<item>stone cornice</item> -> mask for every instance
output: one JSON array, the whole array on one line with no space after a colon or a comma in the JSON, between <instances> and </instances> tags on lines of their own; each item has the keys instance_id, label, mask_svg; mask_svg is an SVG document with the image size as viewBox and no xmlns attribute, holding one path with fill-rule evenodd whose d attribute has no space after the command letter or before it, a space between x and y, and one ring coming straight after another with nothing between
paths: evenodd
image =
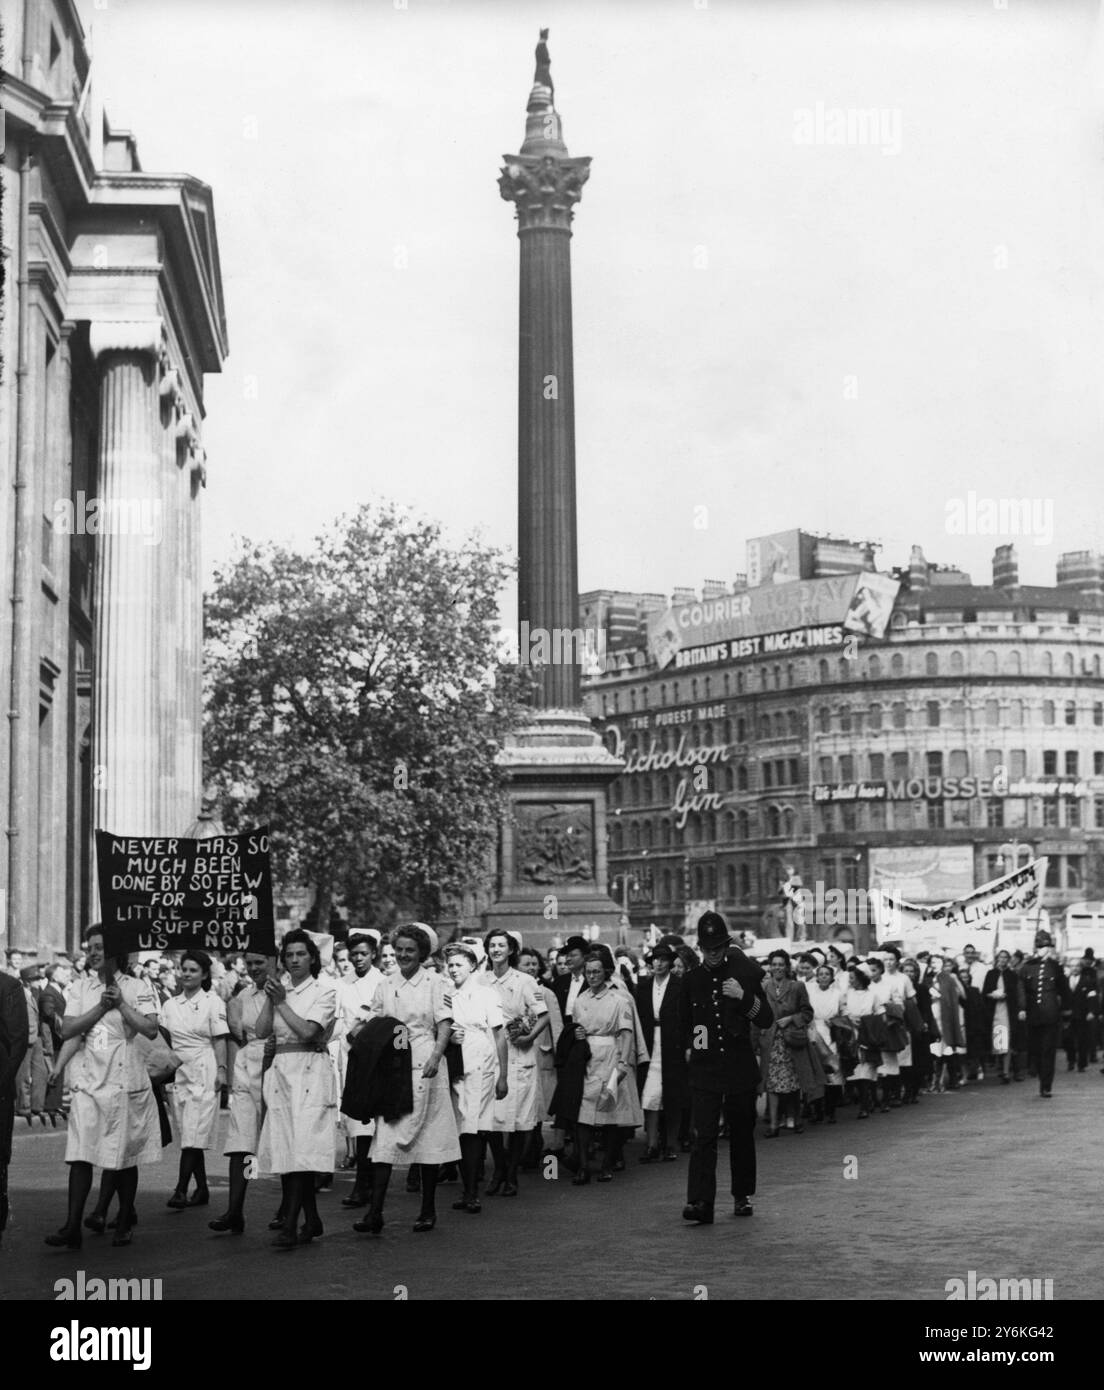
<instances>
[{"instance_id":1,"label":"stone cornice","mask_svg":"<svg viewBox=\"0 0 1104 1390\"><path fill-rule=\"evenodd\" d=\"M498 179L501 198L516 205L519 233L534 229L569 230L574 213L574 205L581 199L583 186L589 177L591 157L562 158L551 155L503 155L505 163Z\"/></svg>"}]
</instances>

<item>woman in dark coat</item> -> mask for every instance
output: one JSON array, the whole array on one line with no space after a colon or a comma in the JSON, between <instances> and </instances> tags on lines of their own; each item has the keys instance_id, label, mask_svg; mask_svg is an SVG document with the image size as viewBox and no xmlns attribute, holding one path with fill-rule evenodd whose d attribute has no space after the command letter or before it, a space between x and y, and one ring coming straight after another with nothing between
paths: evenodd
<instances>
[{"instance_id":1,"label":"woman in dark coat","mask_svg":"<svg viewBox=\"0 0 1104 1390\"><path fill-rule=\"evenodd\" d=\"M966 1079L984 1079L983 1059L990 1050L985 1005L981 991L972 984L969 966L963 966L958 974L964 991L963 1007L966 1037Z\"/></svg>"},{"instance_id":2,"label":"woman in dark coat","mask_svg":"<svg viewBox=\"0 0 1104 1390\"><path fill-rule=\"evenodd\" d=\"M1024 1008L1022 981L1012 968L1009 953L1001 949L996 956L994 966L987 972L982 988L982 993L985 1010L985 1027L997 1065L1001 1084L1009 1084L1010 1057L1025 1048L1024 1026L1019 1017Z\"/></svg>"},{"instance_id":3,"label":"woman in dark coat","mask_svg":"<svg viewBox=\"0 0 1104 1390\"><path fill-rule=\"evenodd\" d=\"M911 1083L905 1098L912 1103L916 1103L920 1089L930 1089L934 1066L931 1049L934 1042L938 1041L940 1034L933 1014L930 983L926 978L922 978L919 964L915 959L909 958L902 962L901 969L912 981L916 991L916 1004L922 1023L922 1030L912 1038L913 1063Z\"/></svg>"},{"instance_id":4,"label":"woman in dark coat","mask_svg":"<svg viewBox=\"0 0 1104 1390\"><path fill-rule=\"evenodd\" d=\"M650 1061L641 1068L641 1102L645 1118L646 1150L640 1162L673 1161L677 1159L676 1144L682 1110L690 1104L685 1056L679 1041L679 1003L683 981L671 971L676 957L673 947L661 944L656 946L650 957L653 975L638 982L634 993L643 1033L649 1047ZM661 1153L659 1141L659 1122L662 1114L665 1128L665 1145Z\"/></svg>"}]
</instances>

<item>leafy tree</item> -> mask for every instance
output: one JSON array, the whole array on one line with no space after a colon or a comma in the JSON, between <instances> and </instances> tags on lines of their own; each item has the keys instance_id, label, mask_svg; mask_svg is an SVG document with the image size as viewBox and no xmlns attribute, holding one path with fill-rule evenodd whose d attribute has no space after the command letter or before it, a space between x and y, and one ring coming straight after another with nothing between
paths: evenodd
<instances>
[{"instance_id":1,"label":"leafy tree","mask_svg":"<svg viewBox=\"0 0 1104 1390\"><path fill-rule=\"evenodd\" d=\"M386 923L399 911L432 920L487 875L504 801L502 773L494 761L503 734L517 720L520 688L518 669L501 664L496 650L497 596L511 570L501 554L470 538L459 550L445 546L438 526L388 506L364 508L339 520L306 552L243 540L233 561L218 571L206 607L206 753L209 777L221 787L227 828L269 822L277 875L318 885L320 920L328 919L330 901L341 899L360 923Z\"/></svg>"}]
</instances>

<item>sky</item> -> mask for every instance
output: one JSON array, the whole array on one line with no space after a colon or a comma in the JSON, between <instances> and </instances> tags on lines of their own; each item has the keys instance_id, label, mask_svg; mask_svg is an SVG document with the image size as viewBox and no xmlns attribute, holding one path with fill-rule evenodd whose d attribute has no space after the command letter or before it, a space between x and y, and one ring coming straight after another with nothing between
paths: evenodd
<instances>
[{"instance_id":1,"label":"sky","mask_svg":"<svg viewBox=\"0 0 1104 1390\"><path fill-rule=\"evenodd\" d=\"M304 543L344 510L385 498L513 552L516 544L517 248L513 211L495 187L502 154L520 148L538 28L548 26L556 99L570 153L594 159L572 237L580 586L665 591L744 573L746 539L794 527L881 542L881 565L907 564L910 545L987 583L995 544L1017 542L1022 583L1053 583L1057 554L1104 544L1104 31L1100 0L788 0L540 0L84 0L99 93L114 124L133 130L145 170L193 173L213 186L231 355L206 387L206 569L230 556L235 535ZM1031 498L1041 535L957 534L947 528L974 499Z\"/></svg>"}]
</instances>

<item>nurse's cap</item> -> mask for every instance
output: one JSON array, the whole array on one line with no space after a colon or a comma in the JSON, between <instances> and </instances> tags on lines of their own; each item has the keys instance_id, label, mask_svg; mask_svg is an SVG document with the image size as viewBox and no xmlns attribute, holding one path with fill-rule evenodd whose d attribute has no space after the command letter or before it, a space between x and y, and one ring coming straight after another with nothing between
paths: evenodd
<instances>
[{"instance_id":1,"label":"nurse's cap","mask_svg":"<svg viewBox=\"0 0 1104 1390\"><path fill-rule=\"evenodd\" d=\"M515 944L519 952L523 945L523 938L521 933L513 929L507 929L506 933Z\"/></svg>"},{"instance_id":2,"label":"nurse's cap","mask_svg":"<svg viewBox=\"0 0 1104 1390\"><path fill-rule=\"evenodd\" d=\"M457 944L463 945L474 953L477 966L482 964L486 957L486 951L481 941L471 937L462 937Z\"/></svg>"},{"instance_id":3,"label":"nurse's cap","mask_svg":"<svg viewBox=\"0 0 1104 1390\"><path fill-rule=\"evenodd\" d=\"M382 934L378 929L370 928L365 928L354 934L370 937L374 941L378 950L382 942Z\"/></svg>"},{"instance_id":4,"label":"nurse's cap","mask_svg":"<svg viewBox=\"0 0 1104 1390\"><path fill-rule=\"evenodd\" d=\"M430 945L430 955L434 955L438 951L439 945L439 939L435 930L427 924L420 922L414 922L410 924L424 932L428 937Z\"/></svg>"}]
</instances>

